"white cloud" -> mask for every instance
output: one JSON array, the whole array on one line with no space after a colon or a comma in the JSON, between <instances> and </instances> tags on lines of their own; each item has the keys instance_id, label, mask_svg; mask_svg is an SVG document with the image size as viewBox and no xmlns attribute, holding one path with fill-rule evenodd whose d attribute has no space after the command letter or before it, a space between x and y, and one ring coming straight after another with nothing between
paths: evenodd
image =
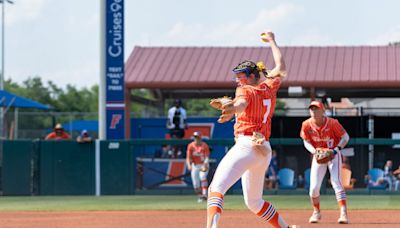
<instances>
[{"instance_id":1,"label":"white cloud","mask_svg":"<svg viewBox=\"0 0 400 228\"><path fill-rule=\"evenodd\" d=\"M33 19L39 16L44 6L48 0L16 0L14 4L6 4L6 24L7 26L23 21L28 21Z\"/></svg>"},{"instance_id":2,"label":"white cloud","mask_svg":"<svg viewBox=\"0 0 400 228\"><path fill-rule=\"evenodd\" d=\"M395 27L384 33L379 35L368 41L368 44L373 45L387 45L388 43L395 42L399 42L400 40L400 25L396 27Z\"/></svg>"},{"instance_id":3,"label":"white cloud","mask_svg":"<svg viewBox=\"0 0 400 228\"><path fill-rule=\"evenodd\" d=\"M179 46L184 45L220 45L224 46L241 45L259 45L259 38L257 35L266 29L270 29L276 31L279 27L284 25L292 20L292 15L302 11L302 7L292 4L285 3L271 9L261 9L252 21L231 22L226 24L213 25L197 24L186 24L183 22L178 22L165 34L161 35L154 41L156 45L175 45Z\"/></svg>"}]
</instances>

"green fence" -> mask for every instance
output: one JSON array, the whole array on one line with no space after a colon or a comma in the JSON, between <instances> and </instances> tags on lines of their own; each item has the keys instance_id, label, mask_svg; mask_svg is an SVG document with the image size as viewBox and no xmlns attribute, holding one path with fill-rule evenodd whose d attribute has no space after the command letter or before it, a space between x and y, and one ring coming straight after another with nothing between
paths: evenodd
<instances>
[{"instance_id":1,"label":"green fence","mask_svg":"<svg viewBox=\"0 0 400 228\"><path fill-rule=\"evenodd\" d=\"M134 155L132 145L127 141L102 141L100 145L101 151L100 161L101 179L101 195L125 195L134 194L135 189L136 165L136 158Z\"/></svg>"},{"instance_id":2,"label":"green fence","mask_svg":"<svg viewBox=\"0 0 400 228\"><path fill-rule=\"evenodd\" d=\"M28 141L18 140L14 141L0 140L0 193L4 195L94 195L96 191L96 184L95 143L82 144L72 141ZM100 189L102 195L127 195L135 193L136 173L136 157L133 151L136 146L169 144L173 145L181 145L191 142L187 140L141 139L126 141L101 141L100 146L100 178L101 182ZM350 140L350 145L391 145L400 144L400 140L355 138ZM287 139L271 139L271 145L302 145L302 141L296 137ZM233 145L233 139L216 139L206 141L211 145Z\"/></svg>"},{"instance_id":3,"label":"green fence","mask_svg":"<svg viewBox=\"0 0 400 228\"><path fill-rule=\"evenodd\" d=\"M39 172L40 180L40 195L93 195L95 192L95 182L94 143L82 144L70 141L41 141L39 150L40 164Z\"/></svg>"},{"instance_id":4,"label":"green fence","mask_svg":"<svg viewBox=\"0 0 400 228\"><path fill-rule=\"evenodd\" d=\"M30 195L33 186L32 183L33 175L32 177L33 172L31 163L33 159L34 154L33 145L31 141L3 141L2 172L2 189L4 195Z\"/></svg>"}]
</instances>

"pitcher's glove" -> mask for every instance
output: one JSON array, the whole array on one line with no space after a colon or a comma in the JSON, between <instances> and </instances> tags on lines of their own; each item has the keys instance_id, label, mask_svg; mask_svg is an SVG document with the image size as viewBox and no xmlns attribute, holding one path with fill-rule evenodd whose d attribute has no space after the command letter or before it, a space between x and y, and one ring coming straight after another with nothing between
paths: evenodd
<instances>
[{"instance_id":1,"label":"pitcher's glove","mask_svg":"<svg viewBox=\"0 0 400 228\"><path fill-rule=\"evenodd\" d=\"M271 151L266 147L264 146L265 136L262 134L258 132L253 132L253 134L251 138L252 143L252 147L256 152L261 154L261 155L265 156Z\"/></svg>"},{"instance_id":2,"label":"pitcher's glove","mask_svg":"<svg viewBox=\"0 0 400 228\"><path fill-rule=\"evenodd\" d=\"M222 107L226 107L234 104L232 98L225 96L224 97L213 99L210 101L210 105L214 108L223 112L224 112L224 108ZM229 114L225 113L222 113L219 118L218 121L219 123L223 123L228 121L234 117L234 114L230 113Z\"/></svg>"},{"instance_id":3,"label":"pitcher's glove","mask_svg":"<svg viewBox=\"0 0 400 228\"><path fill-rule=\"evenodd\" d=\"M316 158L317 163L321 164L325 164L334 159L334 158L337 153L335 150L326 148L317 148L315 153L314 155Z\"/></svg>"},{"instance_id":4,"label":"pitcher's glove","mask_svg":"<svg viewBox=\"0 0 400 228\"><path fill-rule=\"evenodd\" d=\"M214 108L218 110L222 110L222 106L226 104L231 103L233 102L232 98L225 96L224 97L213 99L210 101L210 105Z\"/></svg>"}]
</instances>

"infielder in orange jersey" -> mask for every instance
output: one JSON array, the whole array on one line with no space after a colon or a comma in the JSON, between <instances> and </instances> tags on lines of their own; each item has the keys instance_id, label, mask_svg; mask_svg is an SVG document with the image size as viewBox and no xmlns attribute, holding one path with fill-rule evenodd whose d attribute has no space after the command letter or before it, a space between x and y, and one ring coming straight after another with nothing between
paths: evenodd
<instances>
[{"instance_id":1,"label":"infielder in orange jersey","mask_svg":"<svg viewBox=\"0 0 400 228\"><path fill-rule=\"evenodd\" d=\"M276 100L276 94L281 82L281 77L285 76L285 64L272 32L266 32L262 39L270 44L275 64L275 68L271 71L267 72L262 64L257 64L251 61L244 61L234 68L235 78L238 85L234 101L228 104L222 105L222 115L218 121L221 123L229 120L236 114L236 122L234 126L235 144L228 152L219 164L209 188L207 215L207 228L216 228L223 209L224 196L228 189L241 177L245 204L250 210L264 221L275 227L289 227L279 214L271 203L264 201L262 197L265 172L268 168L271 157L271 147L269 141L271 123L271 119L274 111ZM255 135L261 136L263 140L256 144Z\"/></svg>"},{"instance_id":2,"label":"infielder in orange jersey","mask_svg":"<svg viewBox=\"0 0 400 228\"><path fill-rule=\"evenodd\" d=\"M337 223L346 224L350 221L348 221L346 202L346 194L341 182L341 172L342 162L341 151L347 144L349 140L349 136L343 127L337 120L324 115L325 109L323 104L319 101L312 101L309 107L311 117L303 122L300 135L303 140L305 148L312 154L315 154L316 148L323 148L334 149L334 159L325 164L318 164L314 155L311 167L310 182L310 188L309 193L314 210L312 215L309 220L310 223L316 223L321 219L320 206L320 187L328 167L331 177L331 181L340 209L340 216Z\"/></svg>"},{"instance_id":3,"label":"infielder in orange jersey","mask_svg":"<svg viewBox=\"0 0 400 228\"><path fill-rule=\"evenodd\" d=\"M207 143L203 142L201 137L201 133L196 131L193 135L194 141L190 143L187 147L186 165L189 171L191 171L191 176L194 190L198 197L198 203L205 201L207 199L207 195L208 183L207 178L209 167L209 154L210 152Z\"/></svg>"}]
</instances>

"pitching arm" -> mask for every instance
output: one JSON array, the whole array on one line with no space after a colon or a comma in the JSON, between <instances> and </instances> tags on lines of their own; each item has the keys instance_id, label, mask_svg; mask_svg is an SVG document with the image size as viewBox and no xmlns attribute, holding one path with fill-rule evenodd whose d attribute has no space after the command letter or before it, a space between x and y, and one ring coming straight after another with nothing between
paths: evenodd
<instances>
[{"instance_id":1,"label":"pitching arm","mask_svg":"<svg viewBox=\"0 0 400 228\"><path fill-rule=\"evenodd\" d=\"M269 43L271 48L274 60L275 66L268 74L268 77L285 77L286 75L286 65L282 54L281 53L280 49L277 44L275 38L275 34L270 31L266 32L263 32L261 36L263 41Z\"/></svg>"}]
</instances>

